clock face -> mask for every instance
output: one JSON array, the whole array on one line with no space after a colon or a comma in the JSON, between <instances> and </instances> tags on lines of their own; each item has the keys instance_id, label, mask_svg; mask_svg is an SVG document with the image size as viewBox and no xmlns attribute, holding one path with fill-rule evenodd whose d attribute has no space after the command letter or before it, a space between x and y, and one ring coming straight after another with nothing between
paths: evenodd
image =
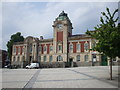
<instances>
[{"instance_id":1,"label":"clock face","mask_svg":"<svg viewBox=\"0 0 120 90\"><path fill-rule=\"evenodd\" d=\"M58 29L62 29L63 28L63 24L59 24L57 25Z\"/></svg>"}]
</instances>

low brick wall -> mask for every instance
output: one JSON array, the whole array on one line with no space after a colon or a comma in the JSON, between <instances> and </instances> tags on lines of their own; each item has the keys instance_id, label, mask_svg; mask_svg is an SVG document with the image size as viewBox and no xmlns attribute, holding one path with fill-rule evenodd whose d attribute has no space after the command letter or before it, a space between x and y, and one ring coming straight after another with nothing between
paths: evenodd
<instances>
[{"instance_id":1,"label":"low brick wall","mask_svg":"<svg viewBox=\"0 0 120 90\"><path fill-rule=\"evenodd\" d=\"M93 65L92 62L74 62L73 65L74 67L87 66L100 66L100 62L95 62Z\"/></svg>"},{"instance_id":2,"label":"low brick wall","mask_svg":"<svg viewBox=\"0 0 120 90\"><path fill-rule=\"evenodd\" d=\"M41 62L40 64L40 68L65 68L65 63L63 62Z\"/></svg>"},{"instance_id":3,"label":"low brick wall","mask_svg":"<svg viewBox=\"0 0 120 90\"><path fill-rule=\"evenodd\" d=\"M96 61L98 62L94 62L94 64L91 62L73 62L73 65L71 66L70 67L69 63L65 62L40 62L40 68L59 68L72 67L79 67L92 66L100 66L101 65L100 62ZM23 63L21 62L15 61L17 62L15 62L11 65L14 65L18 67L19 68L25 68L28 62L24 61ZM113 62L113 66L118 65L118 62Z\"/></svg>"}]
</instances>

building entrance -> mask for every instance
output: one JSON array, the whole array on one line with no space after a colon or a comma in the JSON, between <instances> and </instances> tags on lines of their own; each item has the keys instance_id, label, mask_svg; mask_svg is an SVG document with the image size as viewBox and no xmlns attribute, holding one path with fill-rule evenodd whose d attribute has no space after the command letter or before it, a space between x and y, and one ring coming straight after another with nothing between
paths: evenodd
<instances>
[{"instance_id":1,"label":"building entrance","mask_svg":"<svg viewBox=\"0 0 120 90\"><path fill-rule=\"evenodd\" d=\"M108 65L107 62L107 56L103 55L101 57L101 65L103 66L107 66Z\"/></svg>"},{"instance_id":2,"label":"building entrance","mask_svg":"<svg viewBox=\"0 0 120 90\"><path fill-rule=\"evenodd\" d=\"M92 66L95 66L96 60L97 62L96 54L93 54L92 57Z\"/></svg>"},{"instance_id":3,"label":"building entrance","mask_svg":"<svg viewBox=\"0 0 120 90\"><path fill-rule=\"evenodd\" d=\"M73 59L71 57L69 60L69 67L73 67Z\"/></svg>"},{"instance_id":4,"label":"building entrance","mask_svg":"<svg viewBox=\"0 0 120 90\"><path fill-rule=\"evenodd\" d=\"M30 56L29 60L29 64L30 64L32 60L32 56Z\"/></svg>"}]
</instances>

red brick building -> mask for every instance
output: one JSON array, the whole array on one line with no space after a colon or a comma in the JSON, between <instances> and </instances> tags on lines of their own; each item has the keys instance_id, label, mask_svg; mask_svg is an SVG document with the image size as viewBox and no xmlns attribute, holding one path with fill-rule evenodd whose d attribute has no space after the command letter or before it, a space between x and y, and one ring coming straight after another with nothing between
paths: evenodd
<instances>
[{"instance_id":1,"label":"red brick building","mask_svg":"<svg viewBox=\"0 0 120 90\"><path fill-rule=\"evenodd\" d=\"M13 46L12 59L12 64L25 66L25 65L34 61L39 62L41 67L58 67L77 66L85 66L100 65L101 61L101 57L98 52L94 52L89 50L95 45L96 41L96 40L85 34L73 35L72 32L72 28L73 30L72 24L67 14L63 12L61 13L60 13L53 23L53 38L49 39L43 39L42 35L40 38L41 39L30 36L29 36L25 38L24 42L15 43Z\"/></svg>"}]
</instances>

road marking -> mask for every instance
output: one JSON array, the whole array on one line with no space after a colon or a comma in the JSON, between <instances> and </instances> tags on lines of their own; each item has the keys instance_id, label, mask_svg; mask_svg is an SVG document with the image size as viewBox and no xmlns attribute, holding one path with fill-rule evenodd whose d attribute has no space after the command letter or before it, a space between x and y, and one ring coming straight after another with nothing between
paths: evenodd
<instances>
[{"instance_id":1,"label":"road marking","mask_svg":"<svg viewBox=\"0 0 120 90\"><path fill-rule=\"evenodd\" d=\"M32 77L23 88L22 90L27 90L24 88L32 88L39 74L41 70L40 68Z\"/></svg>"},{"instance_id":2,"label":"road marking","mask_svg":"<svg viewBox=\"0 0 120 90\"><path fill-rule=\"evenodd\" d=\"M39 80L35 82L65 82L66 80L66 82L70 81L74 81L87 80L94 80L92 79L88 79L82 78L84 79L69 79L57 80Z\"/></svg>"}]
</instances>

